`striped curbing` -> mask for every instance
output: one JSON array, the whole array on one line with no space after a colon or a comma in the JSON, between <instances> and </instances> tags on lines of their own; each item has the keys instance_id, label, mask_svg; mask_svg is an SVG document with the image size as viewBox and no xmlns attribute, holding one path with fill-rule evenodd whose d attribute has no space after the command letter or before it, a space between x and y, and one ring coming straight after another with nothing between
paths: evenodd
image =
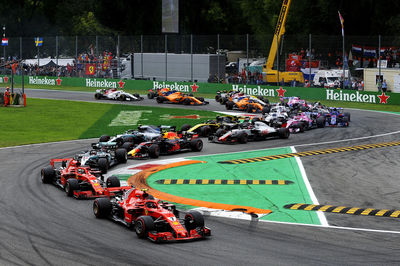
<instances>
[{"instance_id":1,"label":"striped curbing","mask_svg":"<svg viewBox=\"0 0 400 266\"><path fill-rule=\"evenodd\" d=\"M310 156L327 154L334 153L352 151L356 151L360 150L371 149L396 146L400 145L400 140L395 142L389 142L373 144L368 144L353 146L338 148L319 150L308 151L302 152L292 153L277 155L258 157L244 159L240 159L223 161L219 161L218 163L225 164L241 164L259 162L280 159L298 157L303 157Z\"/></svg>"},{"instance_id":2,"label":"striped curbing","mask_svg":"<svg viewBox=\"0 0 400 266\"><path fill-rule=\"evenodd\" d=\"M357 215L372 216L385 217L400 218L400 210L379 209L367 208L347 207L343 206L323 205L297 203L295 204L289 204L284 206L284 208L294 210L318 211L334 213L345 214Z\"/></svg>"},{"instance_id":3,"label":"striped curbing","mask_svg":"<svg viewBox=\"0 0 400 266\"><path fill-rule=\"evenodd\" d=\"M182 185L186 184L193 185L288 185L293 183L293 181L287 180L243 180L245 179L238 180L216 179L161 179L156 181L156 183L168 185Z\"/></svg>"}]
</instances>

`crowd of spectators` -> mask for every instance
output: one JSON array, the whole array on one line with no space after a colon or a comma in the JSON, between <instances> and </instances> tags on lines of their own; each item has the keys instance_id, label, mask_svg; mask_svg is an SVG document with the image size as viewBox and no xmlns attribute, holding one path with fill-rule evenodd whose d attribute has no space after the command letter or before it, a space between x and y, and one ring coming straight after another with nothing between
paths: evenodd
<instances>
[{"instance_id":1,"label":"crowd of spectators","mask_svg":"<svg viewBox=\"0 0 400 266\"><path fill-rule=\"evenodd\" d=\"M48 64L39 66L37 63L22 63L22 68L24 72L24 75L37 76L49 76L72 77L86 77L91 76L103 78L113 78L113 71L116 67L116 58L109 52L104 52L103 55L97 56L97 57L92 54L85 53L79 54L78 58L73 59L71 62L64 65L56 65L56 59L52 59ZM9 56L6 61L2 61L1 64L11 68L11 65L15 62L19 64L20 60L15 56L13 57ZM18 66L15 70L15 75L20 75L22 70ZM93 70L89 72L87 68L87 64L93 65Z\"/></svg>"}]
</instances>

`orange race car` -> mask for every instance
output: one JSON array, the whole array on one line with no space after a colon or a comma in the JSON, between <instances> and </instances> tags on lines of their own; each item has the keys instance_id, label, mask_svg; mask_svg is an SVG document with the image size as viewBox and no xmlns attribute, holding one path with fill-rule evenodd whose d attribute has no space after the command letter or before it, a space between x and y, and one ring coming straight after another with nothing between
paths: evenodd
<instances>
[{"instance_id":1,"label":"orange race car","mask_svg":"<svg viewBox=\"0 0 400 266\"><path fill-rule=\"evenodd\" d=\"M233 99L227 101L226 104L226 109L229 110L234 110L232 109L241 110L249 113L258 112L265 113L269 113L270 108L269 103L263 101L253 96L240 96L242 97L231 98Z\"/></svg>"},{"instance_id":2,"label":"orange race car","mask_svg":"<svg viewBox=\"0 0 400 266\"><path fill-rule=\"evenodd\" d=\"M203 97L195 97L189 94L185 94L181 92L175 91L167 91L158 96L157 97L156 99L158 103L172 103L188 105L204 105L210 103L207 101L205 101Z\"/></svg>"},{"instance_id":3,"label":"orange race car","mask_svg":"<svg viewBox=\"0 0 400 266\"><path fill-rule=\"evenodd\" d=\"M170 92L172 90L169 88L164 88L160 89L159 88L155 89L149 89L148 93L147 95L148 99L153 99L154 97L161 96L166 93Z\"/></svg>"}]
</instances>

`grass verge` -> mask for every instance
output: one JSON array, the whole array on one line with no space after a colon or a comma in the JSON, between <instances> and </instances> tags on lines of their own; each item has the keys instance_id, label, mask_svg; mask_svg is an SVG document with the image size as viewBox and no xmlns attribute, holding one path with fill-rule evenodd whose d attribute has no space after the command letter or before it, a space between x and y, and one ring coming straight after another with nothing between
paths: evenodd
<instances>
[{"instance_id":1,"label":"grass verge","mask_svg":"<svg viewBox=\"0 0 400 266\"><path fill-rule=\"evenodd\" d=\"M174 125L180 128L181 125L186 123L193 124L205 120L215 118L216 113L207 111L179 109L155 107L147 107L98 103L79 102L60 100L30 99L26 108L0 108L0 123L2 126L2 138L0 138L0 147L68 140L98 137L103 134L112 135L119 134L128 129L135 128L137 124L152 124L159 125L163 124ZM198 114L199 118L195 120L182 118L174 118L172 117Z\"/></svg>"}]
</instances>

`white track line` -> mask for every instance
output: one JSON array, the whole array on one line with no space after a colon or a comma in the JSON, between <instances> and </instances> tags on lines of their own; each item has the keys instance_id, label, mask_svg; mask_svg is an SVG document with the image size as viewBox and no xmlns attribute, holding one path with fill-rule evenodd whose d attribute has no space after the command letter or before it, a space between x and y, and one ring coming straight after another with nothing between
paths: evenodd
<instances>
[{"instance_id":1,"label":"white track line","mask_svg":"<svg viewBox=\"0 0 400 266\"><path fill-rule=\"evenodd\" d=\"M309 181L303 165L302 162L299 157L296 156L295 158L302 176L303 180L304 184L305 183L308 193L310 196L313 203L314 204L319 205L318 199L317 199ZM328 222L324 213L322 212L317 212L317 214L322 226L329 226ZM296 153L297 152L295 148L296 147L291 146L292 153Z\"/></svg>"},{"instance_id":2,"label":"white track line","mask_svg":"<svg viewBox=\"0 0 400 266\"><path fill-rule=\"evenodd\" d=\"M298 226L314 227L318 227L325 228L342 230L359 231L369 232L382 233L396 234L400 234L400 231L383 230L375 229L358 228L352 227L330 226L332 225L323 226L325 225L305 224L301 223L281 222L277 221L259 220L261 222L279 224L284 224Z\"/></svg>"}]
</instances>

